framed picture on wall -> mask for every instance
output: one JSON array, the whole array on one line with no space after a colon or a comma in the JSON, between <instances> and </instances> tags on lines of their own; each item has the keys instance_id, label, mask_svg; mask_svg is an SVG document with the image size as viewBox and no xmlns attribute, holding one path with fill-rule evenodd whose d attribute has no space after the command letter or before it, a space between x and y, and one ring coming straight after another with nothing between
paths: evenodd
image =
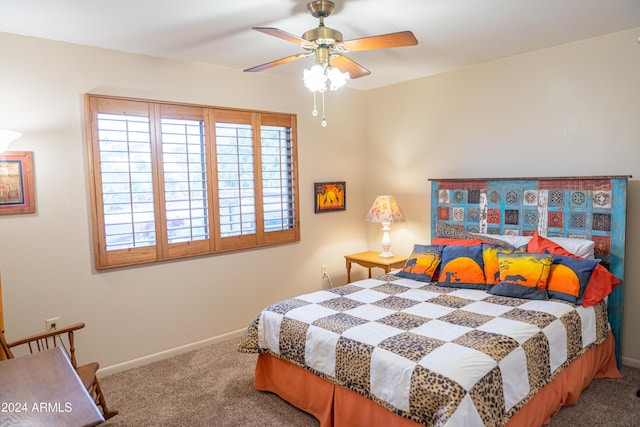
<instances>
[{"instance_id":1,"label":"framed picture on wall","mask_svg":"<svg viewBox=\"0 0 640 427\"><path fill-rule=\"evenodd\" d=\"M19 214L36 213L34 186L33 159L33 153L24 151L8 152L0 153L0 215Z\"/></svg>"},{"instance_id":2,"label":"framed picture on wall","mask_svg":"<svg viewBox=\"0 0 640 427\"><path fill-rule=\"evenodd\" d=\"M315 213L338 211L346 210L346 182L342 181L343 182L326 182L314 183L315 205Z\"/></svg>"}]
</instances>

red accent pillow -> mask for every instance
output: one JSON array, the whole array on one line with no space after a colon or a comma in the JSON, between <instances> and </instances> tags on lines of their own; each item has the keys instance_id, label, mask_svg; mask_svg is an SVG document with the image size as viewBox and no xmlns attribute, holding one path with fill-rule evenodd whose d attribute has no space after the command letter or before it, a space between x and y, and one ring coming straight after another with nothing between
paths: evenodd
<instances>
[{"instance_id":1,"label":"red accent pillow","mask_svg":"<svg viewBox=\"0 0 640 427\"><path fill-rule=\"evenodd\" d=\"M606 296L610 294L620 281L602 265L598 264L593 271L584 294L582 304L585 308L594 305L603 300ZM545 253L545 250L552 254L568 256L578 258L579 257L565 249L561 246L552 241L540 236L536 230L528 244L527 252L536 253Z\"/></svg>"},{"instance_id":2,"label":"red accent pillow","mask_svg":"<svg viewBox=\"0 0 640 427\"><path fill-rule=\"evenodd\" d=\"M434 237L431 242L432 245L453 246L472 246L477 245L483 242L479 239L460 239L452 238Z\"/></svg>"}]
</instances>

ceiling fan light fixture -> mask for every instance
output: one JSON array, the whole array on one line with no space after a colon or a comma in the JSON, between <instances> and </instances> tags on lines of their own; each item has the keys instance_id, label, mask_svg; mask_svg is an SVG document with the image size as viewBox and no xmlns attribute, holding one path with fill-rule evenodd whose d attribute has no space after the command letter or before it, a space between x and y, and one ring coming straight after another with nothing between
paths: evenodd
<instances>
[{"instance_id":1,"label":"ceiling fan light fixture","mask_svg":"<svg viewBox=\"0 0 640 427\"><path fill-rule=\"evenodd\" d=\"M349 73L347 72L342 72L336 67L329 65L314 64L310 69L305 69L303 73L304 86L312 92L324 93L327 89L334 91L344 86L350 78Z\"/></svg>"},{"instance_id":2,"label":"ceiling fan light fixture","mask_svg":"<svg viewBox=\"0 0 640 427\"><path fill-rule=\"evenodd\" d=\"M329 66L326 71L327 77L330 83L330 90L336 90L344 86L350 78L349 72L341 72L337 67Z\"/></svg>"},{"instance_id":3,"label":"ceiling fan light fixture","mask_svg":"<svg viewBox=\"0 0 640 427\"><path fill-rule=\"evenodd\" d=\"M346 84L350 77L349 72L341 72L339 68L332 66L327 62L323 63L316 63L309 69L305 69L303 75L304 86L313 93L314 99L314 105L312 114L315 118L318 114L316 103L316 93L322 94L322 126L326 127L327 123L325 117L325 103L324 94L327 89L334 91L342 87Z\"/></svg>"},{"instance_id":4,"label":"ceiling fan light fixture","mask_svg":"<svg viewBox=\"0 0 640 427\"><path fill-rule=\"evenodd\" d=\"M324 92L327 88L326 84L328 77L323 66L319 64L315 64L309 69L305 69L303 75L304 86L312 92Z\"/></svg>"}]
</instances>

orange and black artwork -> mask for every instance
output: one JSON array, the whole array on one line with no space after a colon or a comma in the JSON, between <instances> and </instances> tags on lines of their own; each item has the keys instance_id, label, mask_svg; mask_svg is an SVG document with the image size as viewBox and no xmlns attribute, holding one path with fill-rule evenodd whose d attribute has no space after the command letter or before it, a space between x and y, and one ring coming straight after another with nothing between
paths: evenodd
<instances>
[{"instance_id":1,"label":"orange and black artwork","mask_svg":"<svg viewBox=\"0 0 640 427\"><path fill-rule=\"evenodd\" d=\"M344 210L346 209L346 182L322 182L320 183L314 183L315 195L315 213Z\"/></svg>"}]
</instances>

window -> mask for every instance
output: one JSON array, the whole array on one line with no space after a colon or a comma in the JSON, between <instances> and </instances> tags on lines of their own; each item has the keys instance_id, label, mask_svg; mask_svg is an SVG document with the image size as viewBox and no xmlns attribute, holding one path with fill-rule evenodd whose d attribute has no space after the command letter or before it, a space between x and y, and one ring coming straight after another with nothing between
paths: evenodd
<instances>
[{"instance_id":1,"label":"window","mask_svg":"<svg viewBox=\"0 0 640 427\"><path fill-rule=\"evenodd\" d=\"M300 239L298 204L296 126L296 115L231 109L92 95L85 96L93 226L95 268L101 269L293 242Z\"/></svg>"}]
</instances>

